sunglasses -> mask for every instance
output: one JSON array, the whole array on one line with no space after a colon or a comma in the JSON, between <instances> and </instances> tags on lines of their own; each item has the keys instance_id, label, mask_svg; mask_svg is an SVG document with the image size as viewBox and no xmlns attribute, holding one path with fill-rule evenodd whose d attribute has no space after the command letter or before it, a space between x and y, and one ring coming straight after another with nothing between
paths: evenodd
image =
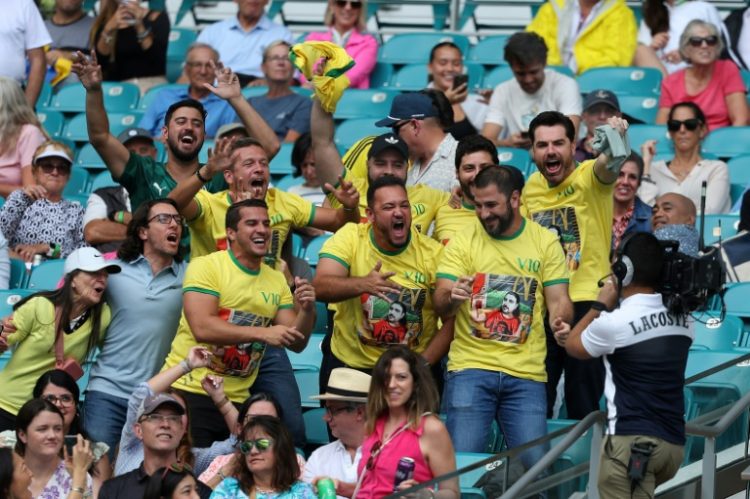
<instances>
[{"instance_id":1,"label":"sunglasses","mask_svg":"<svg viewBox=\"0 0 750 499\"><path fill-rule=\"evenodd\" d=\"M75 399L70 395L65 394L58 396L49 394L51 395L46 395L41 398L55 405L68 406L72 405Z\"/></svg>"},{"instance_id":2,"label":"sunglasses","mask_svg":"<svg viewBox=\"0 0 750 499\"><path fill-rule=\"evenodd\" d=\"M393 134L397 136L399 135L399 131L405 126L409 124L412 120L403 120L405 121L398 122L394 124L391 128Z\"/></svg>"},{"instance_id":3,"label":"sunglasses","mask_svg":"<svg viewBox=\"0 0 750 499\"><path fill-rule=\"evenodd\" d=\"M667 129L671 132L678 132L684 124L686 130L691 131L695 131L702 123L700 119L694 118L684 120L676 120L672 119L667 121Z\"/></svg>"},{"instance_id":4,"label":"sunglasses","mask_svg":"<svg viewBox=\"0 0 750 499\"><path fill-rule=\"evenodd\" d=\"M361 8L362 4L362 3L358 1L336 0L335 3L338 7L343 8L347 6L348 5L353 9L357 9Z\"/></svg>"},{"instance_id":5,"label":"sunglasses","mask_svg":"<svg viewBox=\"0 0 750 499\"><path fill-rule=\"evenodd\" d=\"M240 452L244 454L249 454L254 446L259 452L264 452L270 448L273 444L273 440L269 438L260 438L262 439L250 440L246 440L240 443L239 448Z\"/></svg>"},{"instance_id":6,"label":"sunglasses","mask_svg":"<svg viewBox=\"0 0 750 499\"><path fill-rule=\"evenodd\" d=\"M378 440L372 447L370 452L370 456L367 461L366 466L367 471L371 471L374 466L375 460L378 456L381 450L382 446L382 441Z\"/></svg>"},{"instance_id":7,"label":"sunglasses","mask_svg":"<svg viewBox=\"0 0 750 499\"><path fill-rule=\"evenodd\" d=\"M166 467L162 475L162 480L164 480L167 475L170 471L181 474L182 473L192 473L193 471L192 467L186 463L183 463L178 461L178 462L172 464Z\"/></svg>"},{"instance_id":8,"label":"sunglasses","mask_svg":"<svg viewBox=\"0 0 750 499\"><path fill-rule=\"evenodd\" d=\"M51 174L55 171L61 175L69 175L71 171L71 167L68 165L63 165L44 163L39 163L38 166L44 174Z\"/></svg>"},{"instance_id":9,"label":"sunglasses","mask_svg":"<svg viewBox=\"0 0 750 499\"><path fill-rule=\"evenodd\" d=\"M179 225L182 225L184 222L184 217L178 214L158 214L147 220L147 223L157 220L160 224L167 225L172 221L173 221Z\"/></svg>"},{"instance_id":10,"label":"sunglasses","mask_svg":"<svg viewBox=\"0 0 750 499\"><path fill-rule=\"evenodd\" d=\"M701 47L704 42L707 46L712 47L718 45L718 37L714 35L706 37L693 36L688 39L689 45L693 47Z\"/></svg>"}]
</instances>

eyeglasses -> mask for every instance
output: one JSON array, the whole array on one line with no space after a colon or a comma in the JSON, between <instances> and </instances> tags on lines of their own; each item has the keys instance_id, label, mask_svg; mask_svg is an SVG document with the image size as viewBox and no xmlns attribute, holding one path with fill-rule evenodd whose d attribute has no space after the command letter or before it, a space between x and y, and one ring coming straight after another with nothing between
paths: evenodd
<instances>
[{"instance_id":1,"label":"eyeglasses","mask_svg":"<svg viewBox=\"0 0 750 499\"><path fill-rule=\"evenodd\" d=\"M712 47L718 45L718 37L714 35L706 37L693 36L688 39L688 44L693 47L701 47L704 42L707 46Z\"/></svg>"},{"instance_id":2,"label":"eyeglasses","mask_svg":"<svg viewBox=\"0 0 750 499\"><path fill-rule=\"evenodd\" d=\"M74 398L70 395L65 394L57 396L50 394L49 395L45 395L41 398L55 405L68 406L72 405L74 402Z\"/></svg>"},{"instance_id":3,"label":"eyeglasses","mask_svg":"<svg viewBox=\"0 0 750 499\"><path fill-rule=\"evenodd\" d=\"M667 121L667 127L670 132L675 132L679 131L683 124L687 131L695 131L702 123L702 121L696 118L693 118L685 120L676 120L672 119Z\"/></svg>"},{"instance_id":4,"label":"eyeglasses","mask_svg":"<svg viewBox=\"0 0 750 499\"><path fill-rule=\"evenodd\" d=\"M366 466L367 471L371 471L374 466L375 460L378 456L381 450L382 446L382 441L378 440L373 446L370 451L370 456L367 461Z\"/></svg>"},{"instance_id":5,"label":"eyeglasses","mask_svg":"<svg viewBox=\"0 0 750 499\"><path fill-rule=\"evenodd\" d=\"M66 175L70 174L71 169L70 165L66 165L45 163L38 163L38 167L41 169L43 173L48 174L52 174L54 170L61 175Z\"/></svg>"},{"instance_id":6,"label":"eyeglasses","mask_svg":"<svg viewBox=\"0 0 750 499\"><path fill-rule=\"evenodd\" d=\"M340 0L336 0L335 3L338 7L343 8L347 6L347 4L353 9L357 9L361 8L362 4L361 2L355 1Z\"/></svg>"},{"instance_id":7,"label":"eyeglasses","mask_svg":"<svg viewBox=\"0 0 750 499\"><path fill-rule=\"evenodd\" d=\"M142 417L140 421L148 421L148 422L161 424L165 422L172 424L176 424L182 422L182 416L172 414L168 415L158 414L150 414Z\"/></svg>"},{"instance_id":8,"label":"eyeglasses","mask_svg":"<svg viewBox=\"0 0 750 499\"><path fill-rule=\"evenodd\" d=\"M287 56L276 55L274 56L265 57L264 62L285 62L289 61L289 57Z\"/></svg>"},{"instance_id":9,"label":"eyeglasses","mask_svg":"<svg viewBox=\"0 0 750 499\"><path fill-rule=\"evenodd\" d=\"M397 136L399 135L399 131L405 126L411 122L411 120L405 120L396 123L391 127L392 133Z\"/></svg>"},{"instance_id":10,"label":"eyeglasses","mask_svg":"<svg viewBox=\"0 0 750 499\"><path fill-rule=\"evenodd\" d=\"M246 440L240 443L239 448L240 452L244 454L249 454L254 446L260 453L264 452L270 448L273 444L273 440L269 438L260 438L262 439L250 440Z\"/></svg>"},{"instance_id":11,"label":"eyeglasses","mask_svg":"<svg viewBox=\"0 0 750 499\"><path fill-rule=\"evenodd\" d=\"M353 412L355 408L351 406L342 406L344 407L333 408L329 407L325 407L326 414L331 417L335 417L340 414L344 412Z\"/></svg>"},{"instance_id":12,"label":"eyeglasses","mask_svg":"<svg viewBox=\"0 0 750 499\"><path fill-rule=\"evenodd\" d=\"M165 468L162 474L162 480L164 480L169 472L180 473L178 474L187 473L192 473L193 471L192 467L189 464L180 462L173 463Z\"/></svg>"},{"instance_id":13,"label":"eyeglasses","mask_svg":"<svg viewBox=\"0 0 750 499\"><path fill-rule=\"evenodd\" d=\"M212 66L216 66L215 65L214 61L206 62L189 61L185 63L186 66L191 68L208 69L212 69Z\"/></svg>"},{"instance_id":14,"label":"eyeglasses","mask_svg":"<svg viewBox=\"0 0 750 499\"><path fill-rule=\"evenodd\" d=\"M172 221L173 221L179 225L182 225L184 222L184 217L178 214L167 214L161 213L163 214L158 214L147 220L147 223L157 220L160 224L167 225Z\"/></svg>"}]
</instances>

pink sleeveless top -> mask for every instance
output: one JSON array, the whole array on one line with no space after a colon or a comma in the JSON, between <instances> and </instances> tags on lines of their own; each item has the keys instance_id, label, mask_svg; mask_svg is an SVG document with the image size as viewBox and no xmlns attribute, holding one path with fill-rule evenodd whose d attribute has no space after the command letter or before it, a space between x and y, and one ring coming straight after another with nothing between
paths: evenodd
<instances>
[{"instance_id":1,"label":"pink sleeveless top","mask_svg":"<svg viewBox=\"0 0 750 499\"><path fill-rule=\"evenodd\" d=\"M385 424L385 416L381 416L376 422L374 432L366 438L362 445L362 457L358 466L358 476L365 472L365 476L356 499L380 498L393 493L396 470L401 457L409 457L415 461L415 466L413 479L419 482L424 482L434 477L420 449L419 441L424 429L425 415L421 419L419 427L415 430L407 429L401 432L383 446L378 445L382 450L374 457L372 469L364 470L377 443L383 441L382 437Z\"/></svg>"}]
</instances>

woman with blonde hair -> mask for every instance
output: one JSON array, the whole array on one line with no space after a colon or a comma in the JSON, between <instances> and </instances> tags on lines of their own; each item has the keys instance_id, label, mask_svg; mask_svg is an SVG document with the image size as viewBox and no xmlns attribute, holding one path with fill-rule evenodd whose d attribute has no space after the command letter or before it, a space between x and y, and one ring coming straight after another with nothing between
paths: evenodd
<instances>
[{"instance_id":1,"label":"woman with blonde hair","mask_svg":"<svg viewBox=\"0 0 750 499\"><path fill-rule=\"evenodd\" d=\"M14 80L6 77L0 77L0 196L7 198L14 190L34 184L31 168L33 155L38 146L47 140L47 136L37 118L33 109L27 102L21 86Z\"/></svg>"},{"instance_id":2,"label":"woman with blonde hair","mask_svg":"<svg viewBox=\"0 0 750 499\"><path fill-rule=\"evenodd\" d=\"M356 65L345 73L350 82L350 88L365 89L370 88L370 76L375 67L377 56L378 46L377 42L373 36L365 33L366 28L367 6L366 1L352 0L328 0L328 4L325 12L324 23L329 29L325 32L313 32L306 37L306 41L330 41L344 48L349 55L356 61Z\"/></svg>"}]
</instances>

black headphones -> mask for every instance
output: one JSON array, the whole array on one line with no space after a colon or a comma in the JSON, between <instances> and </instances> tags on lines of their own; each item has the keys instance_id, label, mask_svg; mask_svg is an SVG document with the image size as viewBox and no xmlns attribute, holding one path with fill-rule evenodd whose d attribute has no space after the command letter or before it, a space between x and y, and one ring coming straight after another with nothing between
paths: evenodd
<instances>
[{"instance_id":1,"label":"black headphones","mask_svg":"<svg viewBox=\"0 0 750 499\"><path fill-rule=\"evenodd\" d=\"M639 234L638 232L634 232L625 236L616 250L616 258L611 267L612 273L618 280L618 284L620 288L627 286L632 282L634 274L634 268L632 260L625 253L626 246L635 235Z\"/></svg>"}]
</instances>

